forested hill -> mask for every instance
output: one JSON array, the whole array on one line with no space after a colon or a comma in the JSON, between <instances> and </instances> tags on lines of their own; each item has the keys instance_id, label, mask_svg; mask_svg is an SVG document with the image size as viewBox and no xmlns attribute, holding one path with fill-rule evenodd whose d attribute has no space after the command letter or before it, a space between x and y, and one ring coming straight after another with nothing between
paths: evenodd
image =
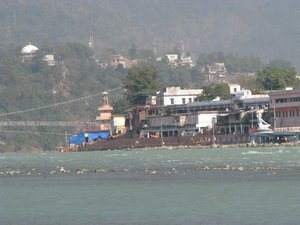
<instances>
[{"instance_id":1,"label":"forested hill","mask_svg":"<svg viewBox=\"0 0 300 225\"><path fill-rule=\"evenodd\" d=\"M71 42L88 43L90 34L94 38L96 53L100 56L105 49L110 48L126 52L133 43L140 48L153 49L153 43L156 42L158 56L181 46L182 39L186 50L196 57L201 52L222 51L226 53L237 53L243 55L251 55L259 57L266 61L278 58L291 61L299 72L300 66L300 47L299 42L300 28L299 24L300 16L300 0L253 0L249 1L235 0L131 0L51 0L1 0L0 5L0 46L23 46L30 41L39 46L44 43L54 43Z\"/></svg>"}]
</instances>

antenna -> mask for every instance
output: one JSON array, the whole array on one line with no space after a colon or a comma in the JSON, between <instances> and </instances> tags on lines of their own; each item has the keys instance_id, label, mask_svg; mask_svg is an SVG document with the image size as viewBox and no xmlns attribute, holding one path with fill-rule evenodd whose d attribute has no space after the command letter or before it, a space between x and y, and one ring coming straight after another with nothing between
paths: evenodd
<instances>
[{"instance_id":1,"label":"antenna","mask_svg":"<svg viewBox=\"0 0 300 225\"><path fill-rule=\"evenodd\" d=\"M153 52L156 58L157 54L157 46L156 39L154 39L153 46Z\"/></svg>"},{"instance_id":2,"label":"antenna","mask_svg":"<svg viewBox=\"0 0 300 225\"><path fill-rule=\"evenodd\" d=\"M11 43L11 32L10 25L7 25L7 39L8 43Z\"/></svg>"},{"instance_id":3,"label":"antenna","mask_svg":"<svg viewBox=\"0 0 300 225\"><path fill-rule=\"evenodd\" d=\"M184 42L185 41L181 40L181 57L185 57L185 49Z\"/></svg>"},{"instance_id":4,"label":"antenna","mask_svg":"<svg viewBox=\"0 0 300 225\"><path fill-rule=\"evenodd\" d=\"M94 43L93 36L90 36L89 45L88 43L89 48L94 48Z\"/></svg>"}]
</instances>

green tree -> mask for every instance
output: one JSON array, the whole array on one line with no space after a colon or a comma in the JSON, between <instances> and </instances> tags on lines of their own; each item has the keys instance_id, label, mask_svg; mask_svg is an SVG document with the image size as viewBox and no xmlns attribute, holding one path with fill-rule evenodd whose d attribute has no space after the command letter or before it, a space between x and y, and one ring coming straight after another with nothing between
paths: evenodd
<instances>
[{"instance_id":1,"label":"green tree","mask_svg":"<svg viewBox=\"0 0 300 225\"><path fill-rule=\"evenodd\" d=\"M273 60L269 62L269 66L275 67L278 68L287 69L291 69L293 68L292 63L286 60L280 59L277 59Z\"/></svg>"},{"instance_id":2,"label":"green tree","mask_svg":"<svg viewBox=\"0 0 300 225\"><path fill-rule=\"evenodd\" d=\"M155 60L155 56L153 52L154 51L152 51L148 49L139 49L137 55L138 58L148 62L154 62Z\"/></svg>"},{"instance_id":3,"label":"green tree","mask_svg":"<svg viewBox=\"0 0 300 225\"><path fill-rule=\"evenodd\" d=\"M273 66L267 66L267 67L257 73L257 82L261 87L262 89L267 90L273 90L282 89L288 86L294 86L296 83L296 74L297 74L294 68L281 68Z\"/></svg>"},{"instance_id":4,"label":"green tree","mask_svg":"<svg viewBox=\"0 0 300 225\"><path fill-rule=\"evenodd\" d=\"M125 111L126 110L130 108L131 106L131 105L127 98L123 96L123 97L120 98L113 102L113 110L114 108L113 113L116 114L123 114Z\"/></svg>"},{"instance_id":5,"label":"green tree","mask_svg":"<svg viewBox=\"0 0 300 225\"><path fill-rule=\"evenodd\" d=\"M224 53L220 52L215 52L211 53L200 53L197 60L197 65L204 67L207 67L205 66L210 65L216 62L224 62Z\"/></svg>"},{"instance_id":6,"label":"green tree","mask_svg":"<svg viewBox=\"0 0 300 225\"><path fill-rule=\"evenodd\" d=\"M56 52L56 54L60 56L62 60L72 57L77 57L81 59L85 60L92 56L94 54L92 50L86 46L82 44L73 42L68 42L68 43L57 47Z\"/></svg>"},{"instance_id":7,"label":"green tree","mask_svg":"<svg viewBox=\"0 0 300 225\"><path fill-rule=\"evenodd\" d=\"M222 99L230 99L231 95L230 94L230 90L228 85L224 83L219 83L221 84L212 84L203 88L203 90L202 94L197 97L196 101L210 101L216 98L216 97L220 97Z\"/></svg>"},{"instance_id":8,"label":"green tree","mask_svg":"<svg viewBox=\"0 0 300 225\"><path fill-rule=\"evenodd\" d=\"M47 73L48 67L47 63L43 58L47 53L43 50L45 49L39 49L36 53L32 60L31 67L32 73L40 73L45 74Z\"/></svg>"},{"instance_id":9,"label":"green tree","mask_svg":"<svg viewBox=\"0 0 300 225\"><path fill-rule=\"evenodd\" d=\"M132 104L145 104L146 98L151 95L154 95L159 88L160 86L158 80L158 73L156 68L150 65L139 65L141 66L136 66L129 69L128 72L126 79L123 80L124 85L127 90L127 97L128 101Z\"/></svg>"},{"instance_id":10,"label":"green tree","mask_svg":"<svg viewBox=\"0 0 300 225\"><path fill-rule=\"evenodd\" d=\"M242 89L246 89L251 90L252 94L259 94L261 90L261 89L256 81L256 76L239 76L241 77L237 77L235 81L236 81L236 83L240 84Z\"/></svg>"},{"instance_id":11,"label":"green tree","mask_svg":"<svg viewBox=\"0 0 300 225\"><path fill-rule=\"evenodd\" d=\"M253 73L261 69L263 66L262 62L258 58L251 56L240 56L236 54L229 54L225 56L224 60L226 68L229 73Z\"/></svg>"},{"instance_id":12,"label":"green tree","mask_svg":"<svg viewBox=\"0 0 300 225\"><path fill-rule=\"evenodd\" d=\"M197 65L201 67L205 67L212 64L216 62L224 62L227 70L230 73L252 73L257 71L261 69L263 65L259 58L258 58L251 56L242 56L235 54L230 53L226 55L222 52L214 52L212 53L207 53L205 54L203 53L198 56Z\"/></svg>"}]
</instances>

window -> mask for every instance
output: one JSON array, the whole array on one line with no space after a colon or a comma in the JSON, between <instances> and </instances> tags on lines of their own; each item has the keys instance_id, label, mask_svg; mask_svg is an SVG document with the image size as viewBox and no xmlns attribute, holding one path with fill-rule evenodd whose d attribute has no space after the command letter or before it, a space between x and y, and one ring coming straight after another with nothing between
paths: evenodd
<instances>
[{"instance_id":1,"label":"window","mask_svg":"<svg viewBox=\"0 0 300 225\"><path fill-rule=\"evenodd\" d=\"M193 102L192 101L192 98L189 98L189 103Z\"/></svg>"},{"instance_id":2,"label":"window","mask_svg":"<svg viewBox=\"0 0 300 225\"><path fill-rule=\"evenodd\" d=\"M182 104L185 104L186 103L186 99L184 98L182 98Z\"/></svg>"},{"instance_id":3,"label":"window","mask_svg":"<svg viewBox=\"0 0 300 225\"><path fill-rule=\"evenodd\" d=\"M287 99L285 98L281 98L283 99L277 99L276 98L275 103L282 103L287 102Z\"/></svg>"},{"instance_id":4,"label":"window","mask_svg":"<svg viewBox=\"0 0 300 225\"><path fill-rule=\"evenodd\" d=\"M238 121L240 120L240 115L238 114L235 115L235 120Z\"/></svg>"},{"instance_id":5,"label":"window","mask_svg":"<svg viewBox=\"0 0 300 225\"><path fill-rule=\"evenodd\" d=\"M171 98L170 101L173 106L174 103L174 98Z\"/></svg>"}]
</instances>

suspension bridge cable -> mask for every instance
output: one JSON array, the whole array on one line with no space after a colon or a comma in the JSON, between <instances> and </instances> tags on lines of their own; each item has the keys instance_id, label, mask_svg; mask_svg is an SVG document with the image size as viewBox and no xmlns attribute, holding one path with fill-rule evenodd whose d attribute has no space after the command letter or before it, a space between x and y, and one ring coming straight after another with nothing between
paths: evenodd
<instances>
[{"instance_id":1,"label":"suspension bridge cable","mask_svg":"<svg viewBox=\"0 0 300 225\"><path fill-rule=\"evenodd\" d=\"M28 131L21 131L5 130L0 130L0 132L11 133L20 133L33 134L37 134L35 135L41 134L54 135L58 135L63 136L61 135L65 136L67 134L63 133L58 133L44 132Z\"/></svg>"},{"instance_id":2,"label":"suspension bridge cable","mask_svg":"<svg viewBox=\"0 0 300 225\"><path fill-rule=\"evenodd\" d=\"M82 100L88 98L98 96L102 94L103 93L99 93L95 94L87 96L74 99L66 101L53 104L44 106L42 106L34 108L22 110L6 113L4 113L0 114L0 116L4 116L16 114L28 112L34 111L47 108L58 106L74 102Z\"/></svg>"},{"instance_id":3,"label":"suspension bridge cable","mask_svg":"<svg viewBox=\"0 0 300 225\"><path fill-rule=\"evenodd\" d=\"M0 116L5 116L17 114L22 113L34 111L42 109L50 108L52 107L59 106L67 104L78 101L93 97L102 95L102 91L101 93L92 94L87 96L81 97L66 101L52 104L50 105L42 106L34 108L22 110L12 112L4 113L0 114ZM119 87L115 88L114 88L108 91L114 91L122 88L122 86Z\"/></svg>"}]
</instances>

